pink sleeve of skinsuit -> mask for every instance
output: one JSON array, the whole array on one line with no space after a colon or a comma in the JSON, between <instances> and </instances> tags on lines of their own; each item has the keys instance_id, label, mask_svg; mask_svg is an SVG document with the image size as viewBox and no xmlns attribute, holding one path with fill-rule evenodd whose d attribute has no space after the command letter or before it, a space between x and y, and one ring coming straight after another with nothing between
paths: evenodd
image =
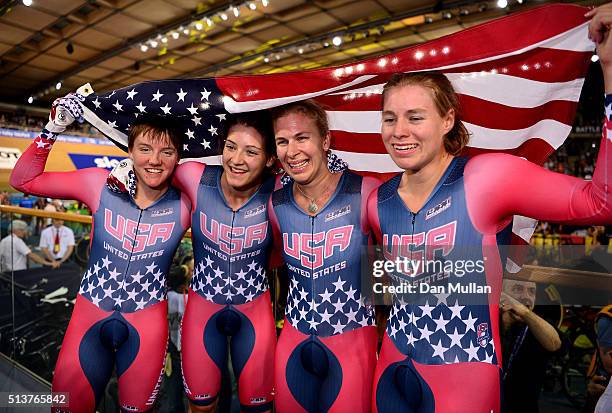
<instances>
[{"instance_id":1,"label":"pink sleeve of skinsuit","mask_svg":"<svg viewBox=\"0 0 612 413\"><path fill-rule=\"evenodd\" d=\"M370 220L371 215L369 211L369 206L371 194L377 190L381 183L379 179L372 177L364 177L362 183L362 192L361 215L362 231L367 234L374 235L370 234L374 224L376 224Z\"/></svg>"},{"instance_id":2,"label":"pink sleeve of skinsuit","mask_svg":"<svg viewBox=\"0 0 612 413\"><path fill-rule=\"evenodd\" d=\"M612 223L612 206L610 202L610 178L612 174L612 108L612 95L606 95L606 118L596 166L592 181L586 181L578 178L549 171L521 158L504 154L489 154L477 156L468 162L464 174L467 204L469 215L476 228L484 233L495 233L503 220L513 215L522 215L542 220L569 223L577 225L602 225Z\"/></svg>"},{"instance_id":3,"label":"pink sleeve of skinsuit","mask_svg":"<svg viewBox=\"0 0 612 413\"><path fill-rule=\"evenodd\" d=\"M18 160L10 176L10 184L19 191L40 196L65 199L75 199L83 202L88 205L93 212L97 209L100 195L100 188L105 184L109 171L99 168L88 168L76 171L66 172L44 172L46 161L57 136L44 129L36 138Z\"/></svg>"},{"instance_id":4,"label":"pink sleeve of skinsuit","mask_svg":"<svg viewBox=\"0 0 612 413\"><path fill-rule=\"evenodd\" d=\"M173 175L172 184L184 194L185 194L191 203L192 211L195 210L197 201L197 195L201 177L204 171L206 165L202 163L193 161L188 161L177 166Z\"/></svg>"}]
</instances>

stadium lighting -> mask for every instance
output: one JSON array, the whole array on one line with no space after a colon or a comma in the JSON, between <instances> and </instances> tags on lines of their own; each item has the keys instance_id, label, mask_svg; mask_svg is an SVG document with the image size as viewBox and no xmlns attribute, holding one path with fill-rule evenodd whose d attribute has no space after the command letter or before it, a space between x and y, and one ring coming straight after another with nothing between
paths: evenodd
<instances>
[{"instance_id":1,"label":"stadium lighting","mask_svg":"<svg viewBox=\"0 0 612 413\"><path fill-rule=\"evenodd\" d=\"M508 1L506 0L498 0L497 2L497 6L500 8L506 8L508 5Z\"/></svg>"},{"instance_id":2,"label":"stadium lighting","mask_svg":"<svg viewBox=\"0 0 612 413\"><path fill-rule=\"evenodd\" d=\"M31 104L32 104L34 99L31 95L27 100L28 103Z\"/></svg>"},{"instance_id":3,"label":"stadium lighting","mask_svg":"<svg viewBox=\"0 0 612 413\"><path fill-rule=\"evenodd\" d=\"M33 3L33 1L31 0L22 0L22 2L26 7L30 7Z\"/></svg>"},{"instance_id":4,"label":"stadium lighting","mask_svg":"<svg viewBox=\"0 0 612 413\"><path fill-rule=\"evenodd\" d=\"M249 3L248 7L252 10L255 11L257 7L255 3L254 2L250 2L252 3Z\"/></svg>"},{"instance_id":5,"label":"stadium lighting","mask_svg":"<svg viewBox=\"0 0 612 413\"><path fill-rule=\"evenodd\" d=\"M60 90L62 86L62 82L60 81L61 82L57 82L56 87L55 85L56 90Z\"/></svg>"},{"instance_id":6,"label":"stadium lighting","mask_svg":"<svg viewBox=\"0 0 612 413\"><path fill-rule=\"evenodd\" d=\"M337 47L341 45L342 43L342 37L337 35L338 36L334 36L332 40L332 44Z\"/></svg>"},{"instance_id":7,"label":"stadium lighting","mask_svg":"<svg viewBox=\"0 0 612 413\"><path fill-rule=\"evenodd\" d=\"M144 44L141 44L140 47L141 52L143 52L143 53L148 51L148 46Z\"/></svg>"}]
</instances>

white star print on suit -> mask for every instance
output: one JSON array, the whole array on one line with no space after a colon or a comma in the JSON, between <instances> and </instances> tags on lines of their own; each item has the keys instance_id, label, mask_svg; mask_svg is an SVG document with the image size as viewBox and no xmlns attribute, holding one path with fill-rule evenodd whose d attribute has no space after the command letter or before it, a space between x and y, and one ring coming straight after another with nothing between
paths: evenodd
<instances>
[{"instance_id":1,"label":"white star print on suit","mask_svg":"<svg viewBox=\"0 0 612 413\"><path fill-rule=\"evenodd\" d=\"M79 293L100 308L107 311L118 310L122 312L133 312L166 299L166 281L165 276L157 267L155 261L146 267L147 271L144 275L140 271L126 276L114 267L108 255L93 263L86 271L81 282Z\"/></svg>"}]
</instances>

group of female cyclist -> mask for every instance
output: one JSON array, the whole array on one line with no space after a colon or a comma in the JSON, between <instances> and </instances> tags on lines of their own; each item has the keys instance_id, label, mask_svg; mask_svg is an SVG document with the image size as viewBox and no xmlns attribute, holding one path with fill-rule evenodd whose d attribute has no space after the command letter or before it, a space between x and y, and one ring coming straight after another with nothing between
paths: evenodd
<instances>
[{"instance_id":1,"label":"group of female cyclist","mask_svg":"<svg viewBox=\"0 0 612 413\"><path fill-rule=\"evenodd\" d=\"M597 224L612 222L612 208L608 200L612 170L612 42L609 38L612 10L608 4L590 12L589 34L597 44L604 75L606 99L606 119L596 172L590 182L547 171L523 159L503 154L486 154L469 159L459 156L470 138L460 119L459 100L446 76L435 73L397 74L383 87L381 136L390 157L404 171L384 183L351 172L330 153L330 133L325 111L314 101L295 102L269 111L236 115L229 119L219 167L190 161L178 165L181 153L180 136L171 120L142 117L128 135L129 158L113 173L94 168L70 172L42 172L57 134L81 115L77 96L55 102L48 125L21 157L11 176L11 185L29 194L81 200L91 208L93 216L91 255L55 370L52 391L69 393L69 407L56 407L54 411L93 412L114 369L118 375L120 405L123 412L145 412L153 409L163 369L168 334L165 280L173 255L186 229L191 226L194 249L194 269L181 334L183 380L192 411L213 412L216 407L224 364L230 352L242 412L280 412L499 412L501 355L497 320L502 268L497 240L515 214L551 221ZM450 260L459 258L458 245L476 246L475 258L485 262L484 273L466 275L493 289L484 301L462 303L459 296L440 299L430 296L408 302L395 295L379 357L373 308L360 281L364 247L375 241L390 255L438 254ZM281 256L287 268L289 288L283 331L277 341L266 269ZM286 175L282 180L271 172L278 159Z\"/></svg>"}]
</instances>

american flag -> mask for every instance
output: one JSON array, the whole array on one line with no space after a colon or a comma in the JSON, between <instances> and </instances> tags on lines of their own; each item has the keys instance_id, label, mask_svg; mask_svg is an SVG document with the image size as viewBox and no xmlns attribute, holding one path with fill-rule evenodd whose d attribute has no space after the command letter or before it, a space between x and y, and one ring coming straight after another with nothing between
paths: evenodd
<instances>
[{"instance_id":1,"label":"american flag","mask_svg":"<svg viewBox=\"0 0 612 413\"><path fill-rule=\"evenodd\" d=\"M179 117L184 128L183 148L186 158L197 158L208 163L217 163L219 131L227 114L265 109L308 98L314 98L326 107L332 132L332 148L353 170L388 174L399 170L386 153L380 137L382 86L393 73L434 70L446 73L459 94L463 112L462 117L471 135L467 155L500 150L524 157L540 165L562 144L570 133L585 74L595 46L587 37L586 9L578 6L557 4L544 6L508 16L388 55L335 67L303 72L223 77L212 79L170 80L145 82L100 95L92 94L84 101L85 118L118 145L125 148L127 128L136 117L144 113ZM517 225L520 219L515 219L515 233L529 240L530 230L521 233L521 227L532 227L533 221Z\"/></svg>"}]
</instances>

